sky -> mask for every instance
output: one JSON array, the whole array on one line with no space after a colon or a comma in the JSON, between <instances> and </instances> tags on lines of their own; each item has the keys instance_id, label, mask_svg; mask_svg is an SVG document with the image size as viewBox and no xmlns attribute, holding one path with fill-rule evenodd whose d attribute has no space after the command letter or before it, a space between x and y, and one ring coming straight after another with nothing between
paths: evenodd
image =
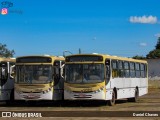
<instances>
[{"instance_id":1,"label":"sky","mask_svg":"<svg viewBox=\"0 0 160 120\"><path fill-rule=\"evenodd\" d=\"M0 0L0 6L1 10L0 19L0 43L7 45L7 48L11 50L14 49L15 53L14 57L29 55L43 55L45 54L62 56L64 51L70 51L64 53L68 56L70 53L77 54L80 48L82 53L99 53L120 56L127 57L131 57L137 55L144 56L154 49L157 42L158 37L160 37L160 0ZM7 8L7 14L2 14L2 9Z\"/></svg>"}]
</instances>

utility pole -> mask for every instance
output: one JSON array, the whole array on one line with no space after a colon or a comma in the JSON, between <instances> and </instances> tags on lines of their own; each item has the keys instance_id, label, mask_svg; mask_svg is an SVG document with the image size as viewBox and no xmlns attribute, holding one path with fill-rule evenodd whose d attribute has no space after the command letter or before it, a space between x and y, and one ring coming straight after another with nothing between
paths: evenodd
<instances>
[{"instance_id":1,"label":"utility pole","mask_svg":"<svg viewBox=\"0 0 160 120\"><path fill-rule=\"evenodd\" d=\"M81 54L81 49L79 47L79 54Z\"/></svg>"},{"instance_id":2,"label":"utility pole","mask_svg":"<svg viewBox=\"0 0 160 120\"><path fill-rule=\"evenodd\" d=\"M67 52L71 54L73 53L67 50L64 51L63 52L63 57L65 57L65 53Z\"/></svg>"}]
</instances>

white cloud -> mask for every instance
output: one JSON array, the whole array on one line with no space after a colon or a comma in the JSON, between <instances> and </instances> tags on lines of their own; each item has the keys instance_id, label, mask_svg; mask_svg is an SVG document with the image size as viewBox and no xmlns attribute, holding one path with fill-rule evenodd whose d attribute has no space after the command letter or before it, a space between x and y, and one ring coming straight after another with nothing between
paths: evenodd
<instances>
[{"instance_id":1,"label":"white cloud","mask_svg":"<svg viewBox=\"0 0 160 120\"><path fill-rule=\"evenodd\" d=\"M143 15L145 16L131 16L129 20L131 23L139 23L150 24L154 24L158 22L158 20L156 16L149 15L151 16L147 16Z\"/></svg>"},{"instance_id":2,"label":"white cloud","mask_svg":"<svg viewBox=\"0 0 160 120\"><path fill-rule=\"evenodd\" d=\"M155 37L160 37L160 33L156 33L158 34L155 34Z\"/></svg>"},{"instance_id":3,"label":"white cloud","mask_svg":"<svg viewBox=\"0 0 160 120\"><path fill-rule=\"evenodd\" d=\"M140 43L139 45L144 47L147 46L147 43Z\"/></svg>"}]
</instances>

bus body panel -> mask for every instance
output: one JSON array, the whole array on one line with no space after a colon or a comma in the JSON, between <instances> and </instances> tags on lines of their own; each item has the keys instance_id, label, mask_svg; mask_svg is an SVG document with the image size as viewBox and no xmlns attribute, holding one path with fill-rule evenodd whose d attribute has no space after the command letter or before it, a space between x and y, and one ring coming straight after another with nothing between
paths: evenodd
<instances>
[{"instance_id":1,"label":"bus body panel","mask_svg":"<svg viewBox=\"0 0 160 120\"><path fill-rule=\"evenodd\" d=\"M115 78L110 80L111 84L111 88L115 88L113 87L120 88L128 88L128 86L132 88L135 88L136 86L143 87L147 87L148 85L148 80L145 79L147 78Z\"/></svg>"},{"instance_id":2,"label":"bus body panel","mask_svg":"<svg viewBox=\"0 0 160 120\"><path fill-rule=\"evenodd\" d=\"M112 99L112 95L113 89L110 89L106 88L106 95L105 100L109 100Z\"/></svg>"}]
</instances>

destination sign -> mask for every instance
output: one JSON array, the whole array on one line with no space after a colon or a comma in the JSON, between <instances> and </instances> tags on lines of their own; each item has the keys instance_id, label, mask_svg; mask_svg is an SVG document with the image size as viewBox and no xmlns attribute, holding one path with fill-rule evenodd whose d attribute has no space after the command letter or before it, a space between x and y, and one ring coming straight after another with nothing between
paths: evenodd
<instances>
[{"instance_id":1,"label":"destination sign","mask_svg":"<svg viewBox=\"0 0 160 120\"><path fill-rule=\"evenodd\" d=\"M88 55L82 55L78 56L70 56L66 57L66 62L82 62L87 61L85 62L94 61L103 61L103 57L102 56Z\"/></svg>"},{"instance_id":2,"label":"destination sign","mask_svg":"<svg viewBox=\"0 0 160 120\"><path fill-rule=\"evenodd\" d=\"M16 61L18 63L51 63L52 61L53 60L49 57L39 57L35 56L37 57L25 57L17 58Z\"/></svg>"}]
</instances>

